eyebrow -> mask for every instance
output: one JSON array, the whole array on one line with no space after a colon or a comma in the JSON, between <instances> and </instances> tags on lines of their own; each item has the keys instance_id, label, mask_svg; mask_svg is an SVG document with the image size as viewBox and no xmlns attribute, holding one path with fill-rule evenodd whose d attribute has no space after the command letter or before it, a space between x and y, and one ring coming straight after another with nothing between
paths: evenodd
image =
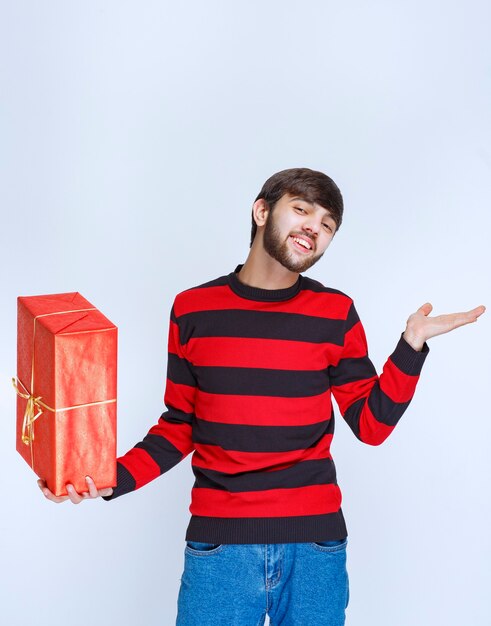
<instances>
[{"instance_id":1,"label":"eyebrow","mask_svg":"<svg viewBox=\"0 0 491 626\"><path fill-rule=\"evenodd\" d=\"M301 197L295 197L291 199L290 202L299 201L300 201L304 202L310 206L314 206L312 204L303 198ZM326 209L324 209L325 211L325 217L329 217L334 220L334 219L330 211Z\"/></svg>"}]
</instances>

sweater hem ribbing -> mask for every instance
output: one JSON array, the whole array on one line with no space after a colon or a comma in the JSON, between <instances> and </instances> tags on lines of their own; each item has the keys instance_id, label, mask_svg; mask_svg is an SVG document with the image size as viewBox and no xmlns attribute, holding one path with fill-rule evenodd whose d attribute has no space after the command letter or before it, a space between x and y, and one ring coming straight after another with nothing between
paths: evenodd
<instances>
[{"instance_id":1,"label":"sweater hem ribbing","mask_svg":"<svg viewBox=\"0 0 491 626\"><path fill-rule=\"evenodd\" d=\"M272 518L225 518L198 516L192 515L185 536L186 541L195 541L219 544L289 543L317 542L344 539L348 535L342 509L335 513L318 515Z\"/></svg>"}]
</instances>

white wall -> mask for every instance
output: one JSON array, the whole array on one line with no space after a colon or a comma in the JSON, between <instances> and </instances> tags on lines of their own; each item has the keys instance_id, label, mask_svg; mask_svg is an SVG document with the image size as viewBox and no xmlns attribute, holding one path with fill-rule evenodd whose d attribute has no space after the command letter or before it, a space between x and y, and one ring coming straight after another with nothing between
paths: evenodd
<instances>
[{"instance_id":1,"label":"white wall","mask_svg":"<svg viewBox=\"0 0 491 626\"><path fill-rule=\"evenodd\" d=\"M429 299L435 315L491 305L489 271L491 137L490 130L490 4L484 0L455 3L434 0L359 2L232 2L25 1L3 2L0 11L0 200L1 216L0 425L2 514L0 588L2 622L11 626L144 624L151 626L174 624L192 477L189 458L144 489L111 502L53 505L40 495L33 472L15 451L15 395L9 379L16 373L16 296L79 290L119 327L119 454L140 440L163 410L168 315L175 293L231 271L248 256L251 205L265 179L282 168L306 166L326 172L339 184L345 200L344 225L321 261L306 274L352 295L365 327L372 359L379 370L395 345L409 315ZM491 620L488 596L490 580L489 437L490 311L475 323L433 339L414 400L391 437L379 448L359 443L339 418L333 448L350 536L348 555L351 593L348 626L487 625Z\"/></svg>"}]
</instances>

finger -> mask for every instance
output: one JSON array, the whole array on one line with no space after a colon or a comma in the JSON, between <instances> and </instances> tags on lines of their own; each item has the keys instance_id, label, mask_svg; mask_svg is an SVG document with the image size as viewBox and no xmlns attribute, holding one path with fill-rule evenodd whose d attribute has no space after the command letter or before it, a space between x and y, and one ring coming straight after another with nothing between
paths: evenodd
<instances>
[{"instance_id":1,"label":"finger","mask_svg":"<svg viewBox=\"0 0 491 626\"><path fill-rule=\"evenodd\" d=\"M104 497L109 496L113 494L113 489L111 488L106 488L99 490L99 495Z\"/></svg>"},{"instance_id":2,"label":"finger","mask_svg":"<svg viewBox=\"0 0 491 626\"><path fill-rule=\"evenodd\" d=\"M456 313L449 316L451 322L457 327L468 323L475 322L478 318L484 311L481 307L477 307L469 311Z\"/></svg>"},{"instance_id":3,"label":"finger","mask_svg":"<svg viewBox=\"0 0 491 626\"><path fill-rule=\"evenodd\" d=\"M46 498L56 503L61 503L68 499L68 496L55 496L49 489L46 485L46 481L40 479L36 482Z\"/></svg>"},{"instance_id":4,"label":"finger","mask_svg":"<svg viewBox=\"0 0 491 626\"><path fill-rule=\"evenodd\" d=\"M445 333L467 324L477 321L478 316L474 308L472 311L462 312L437 316L431 319L434 328L437 330L437 334Z\"/></svg>"},{"instance_id":5,"label":"finger","mask_svg":"<svg viewBox=\"0 0 491 626\"><path fill-rule=\"evenodd\" d=\"M477 318L485 312L486 308L484 305L479 305L481 306L476 307L470 311L468 313L472 314L475 318L477 321Z\"/></svg>"},{"instance_id":6,"label":"finger","mask_svg":"<svg viewBox=\"0 0 491 626\"><path fill-rule=\"evenodd\" d=\"M99 493L97 489L93 480L88 476L86 476L86 481L88 488L90 497L95 498L99 496Z\"/></svg>"},{"instance_id":7,"label":"finger","mask_svg":"<svg viewBox=\"0 0 491 626\"><path fill-rule=\"evenodd\" d=\"M67 484L66 487L68 495L68 496L73 504L79 504L84 499L82 495L77 492L71 484Z\"/></svg>"},{"instance_id":8,"label":"finger","mask_svg":"<svg viewBox=\"0 0 491 626\"><path fill-rule=\"evenodd\" d=\"M418 308L417 312L424 314L426 317L432 311L433 307L431 303L427 302L420 307Z\"/></svg>"}]
</instances>

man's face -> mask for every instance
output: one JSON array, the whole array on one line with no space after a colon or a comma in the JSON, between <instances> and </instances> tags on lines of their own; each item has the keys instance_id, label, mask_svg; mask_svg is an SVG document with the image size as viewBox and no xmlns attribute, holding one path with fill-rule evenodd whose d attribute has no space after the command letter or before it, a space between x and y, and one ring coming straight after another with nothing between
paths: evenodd
<instances>
[{"instance_id":1,"label":"man's face","mask_svg":"<svg viewBox=\"0 0 491 626\"><path fill-rule=\"evenodd\" d=\"M317 204L313 205L302 199L285 193L275 206L273 212L269 212L264 226L263 241L264 248L268 254L292 272L301 273L313 266L323 255L334 235L336 228L336 224L329 211ZM307 243L307 247L295 241L294 237L300 238Z\"/></svg>"}]
</instances>

